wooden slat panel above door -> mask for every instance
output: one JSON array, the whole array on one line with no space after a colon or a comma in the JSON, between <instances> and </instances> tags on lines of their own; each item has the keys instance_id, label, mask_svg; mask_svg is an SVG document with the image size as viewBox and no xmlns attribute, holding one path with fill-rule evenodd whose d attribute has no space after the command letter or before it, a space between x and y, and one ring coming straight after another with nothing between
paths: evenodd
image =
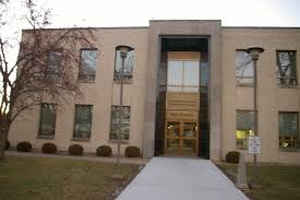
<instances>
[{"instance_id":1,"label":"wooden slat panel above door","mask_svg":"<svg viewBox=\"0 0 300 200\"><path fill-rule=\"evenodd\" d=\"M199 93L193 93L175 92L167 92L166 99L166 109L169 110L183 110L198 111L199 109Z\"/></svg>"},{"instance_id":2,"label":"wooden slat panel above door","mask_svg":"<svg viewBox=\"0 0 300 200\"><path fill-rule=\"evenodd\" d=\"M168 54L168 60L200 60L200 52L184 51L169 51Z\"/></svg>"}]
</instances>

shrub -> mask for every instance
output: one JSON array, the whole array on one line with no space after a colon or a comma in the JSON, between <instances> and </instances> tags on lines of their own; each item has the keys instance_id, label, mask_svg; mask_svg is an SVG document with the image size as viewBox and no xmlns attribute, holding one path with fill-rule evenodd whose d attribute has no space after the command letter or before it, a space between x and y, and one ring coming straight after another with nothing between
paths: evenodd
<instances>
[{"instance_id":1,"label":"shrub","mask_svg":"<svg viewBox=\"0 0 300 200\"><path fill-rule=\"evenodd\" d=\"M42 148L42 152L45 153L49 154L53 154L57 153L57 148L55 144L51 143L46 143L44 144L43 144Z\"/></svg>"},{"instance_id":2,"label":"shrub","mask_svg":"<svg viewBox=\"0 0 300 200\"><path fill-rule=\"evenodd\" d=\"M82 146L78 144L74 144L70 145L68 150L70 155L82 155L84 150Z\"/></svg>"},{"instance_id":3,"label":"shrub","mask_svg":"<svg viewBox=\"0 0 300 200\"><path fill-rule=\"evenodd\" d=\"M7 139L5 145L5 150L8 150L10 147L10 143Z\"/></svg>"},{"instance_id":4,"label":"shrub","mask_svg":"<svg viewBox=\"0 0 300 200\"><path fill-rule=\"evenodd\" d=\"M17 144L17 151L22 152L31 152L32 148L32 146L30 142L24 141Z\"/></svg>"},{"instance_id":5,"label":"shrub","mask_svg":"<svg viewBox=\"0 0 300 200\"><path fill-rule=\"evenodd\" d=\"M140 157L140 149L138 147L134 146L128 146L127 148L126 146L125 152L125 156L128 157Z\"/></svg>"},{"instance_id":6,"label":"shrub","mask_svg":"<svg viewBox=\"0 0 300 200\"><path fill-rule=\"evenodd\" d=\"M97 156L110 157L112 154L112 150L110 146L106 145L101 145L103 146L99 146L96 150L96 154Z\"/></svg>"},{"instance_id":7,"label":"shrub","mask_svg":"<svg viewBox=\"0 0 300 200\"><path fill-rule=\"evenodd\" d=\"M227 153L225 158L226 162L231 163L238 163L239 161L240 153L236 151L231 151Z\"/></svg>"}]
</instances>

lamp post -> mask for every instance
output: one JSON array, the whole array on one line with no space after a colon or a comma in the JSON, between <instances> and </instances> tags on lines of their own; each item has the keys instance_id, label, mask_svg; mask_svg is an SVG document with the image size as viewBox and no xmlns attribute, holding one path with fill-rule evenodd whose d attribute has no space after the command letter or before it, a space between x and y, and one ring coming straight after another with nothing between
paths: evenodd
<instances>
[{"instance_id":1,"label":"lamp post","mask_svg":"<svg viewBox=\"0 0 300 200\"><path fill-rule=\"evenodd\" d=\"M120 89L120 102L119 100L120 105L119 116L118 115L119 119L118 135L117 150L117 164L119 167L120 163L120 155L121 139L122 141L121 134L122 130L121 129L121 120L123 116L123 107L122 109L123 103L123 86L124 76L125 60L129 52L133 50L134 49L128 46L119 46L116 48L118 52L119 50L120 52L120 56L122 60L122 63L121 68L119 73Z\"/></svg>"},{"instance_id":2,"label":"lamp post","mask_svg":"<svg viewBox=\"0 0 300 200\"><path fill-rule=\"evenodd\" d=\"M253 89L254 87L253 96L253 107L255 115L254 124L254 128L253 126L254 132L254 136L256 136L259 134L257 133L258 127L258 122L257 105L257 62L259 58L259 55L264 52L264 49L260 47L256 46L255 46L247 48L247 52L251 57L253 62L254 74L254 82ZM257 157L255 153L254 155L254 163L255 165L257 161Z\"/></svg>"}]
</instances>

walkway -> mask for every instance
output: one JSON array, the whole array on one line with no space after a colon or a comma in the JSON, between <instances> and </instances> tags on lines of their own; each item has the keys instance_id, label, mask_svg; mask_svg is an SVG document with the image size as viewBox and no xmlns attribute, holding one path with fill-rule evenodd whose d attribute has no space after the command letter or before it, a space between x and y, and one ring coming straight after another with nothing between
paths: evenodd
<instances>
[{"instance_id":1,"label":"walkway","mask_svg":"<svg viewBox=\"0 0 300 200\"><path fill-rule=\"evenodd\" d=\"M116 200L194 200L192 199L199 200L201 199L206 200L249 200L242 192L238 190L228 178L210 161L206 160L194 159L172 158L165 158L157 157L152 159L134 180L126 188Z\"/></svg>"}]
</instances>

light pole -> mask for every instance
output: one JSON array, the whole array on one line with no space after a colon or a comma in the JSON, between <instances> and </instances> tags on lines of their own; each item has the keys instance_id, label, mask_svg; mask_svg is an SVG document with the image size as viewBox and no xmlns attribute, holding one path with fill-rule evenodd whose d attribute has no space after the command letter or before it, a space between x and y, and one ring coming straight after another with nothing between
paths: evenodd
<instances>
[{"instance_id":1,"label":"light pole","mask_svg":"<svg viewBox=\"0 0 300 200\"><path fill-rule=\"evenodd\" d=\"M260 47L256 46L254 46L248 48L247 51L251 57L253 61L254 75L254 80L253 89L254 87L253 96L253 107L255 115L254 116L254 128L253 126L254 132L254 136L258 136L257 129L258 131L258 122L257 105L257 62L259 58L259 54L264 52L264 49ZM257 158L256 154L254 154L254 155L254 163L256 166Z\"/></svg>"},{"instance_id":2,"label":"light pole","mask_svg":"<svg viewBox=\"0 0 300 200\"><path fill-rule=\"evenodd\" d=\"M118 115L119 119L118 136L117 149L118 153L117 154L117 164L119 167L120 163L120 155L121 139L121 131L122 133L121 126L121 120L123 116L123 107L122 109L123 103L123 84L124 74L125 60L127 56L128 52L132 51L134 49L128 46L119 46L115 49L118 51L120 51L120 56L122 60L122 63L121 68L119 73L120 89L120 102L119 100L120 105L119 116Z\"/></svg>"}]
</instances>

